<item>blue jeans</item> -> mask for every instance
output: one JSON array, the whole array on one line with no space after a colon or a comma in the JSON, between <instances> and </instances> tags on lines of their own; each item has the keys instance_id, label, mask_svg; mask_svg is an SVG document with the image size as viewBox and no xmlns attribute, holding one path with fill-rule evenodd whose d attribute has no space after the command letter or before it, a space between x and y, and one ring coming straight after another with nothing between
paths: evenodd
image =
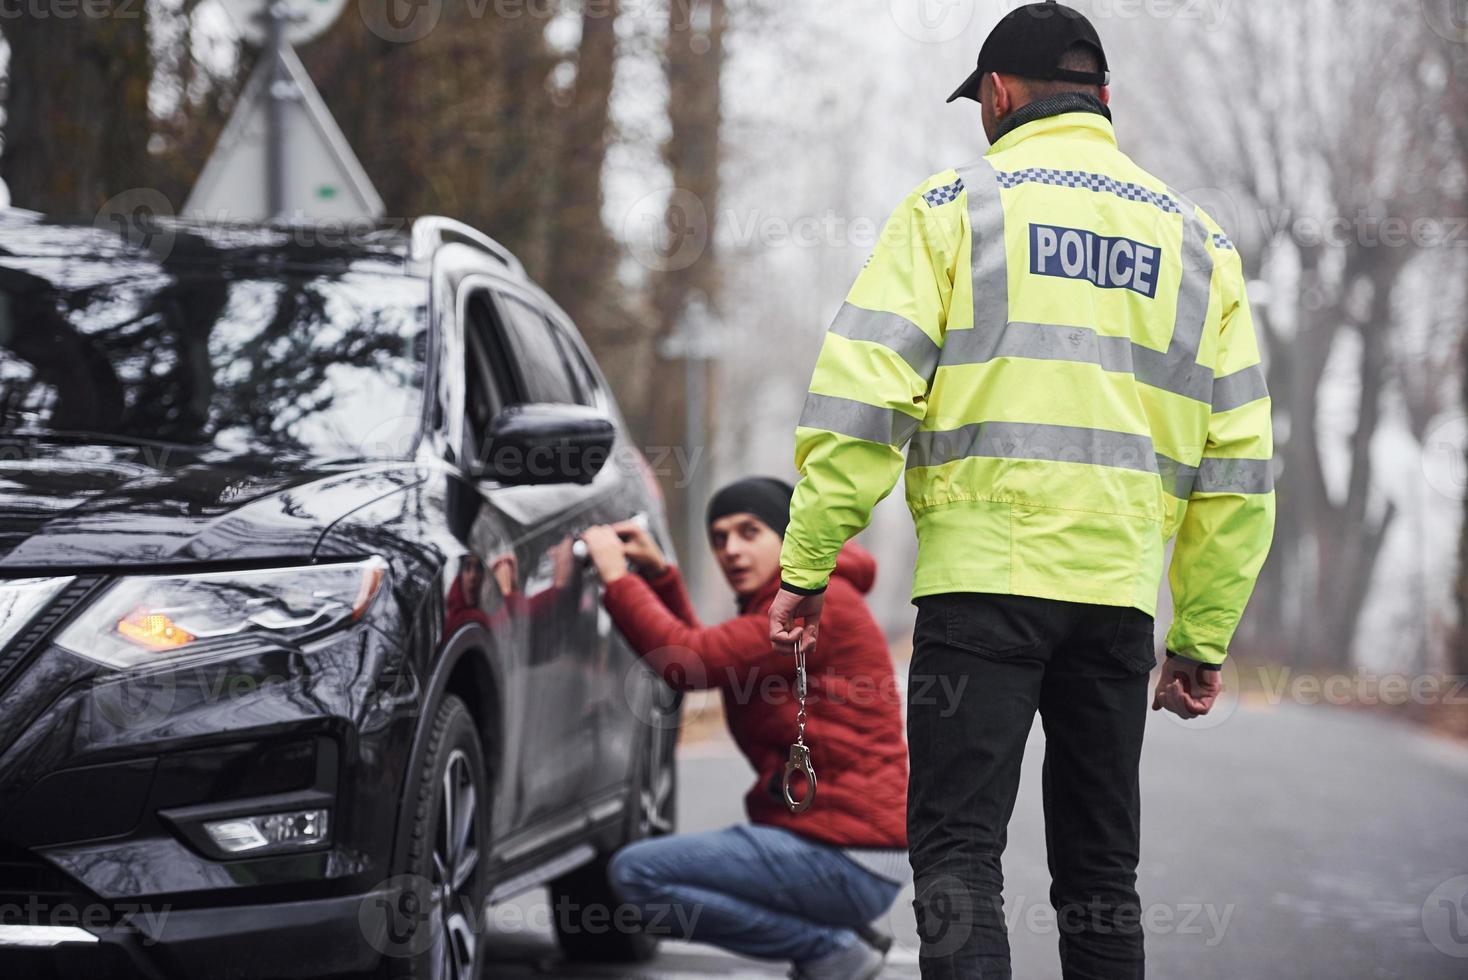
<instances>
[{"instance_id":1,"label":"blue jeans","mask_svg":"<svg viewBox=\"0 0 1468 980\"><path fill-rule=\"evenodd\" d=\"M746 956L802 963L826 956L861 940L854 931L887 911L902 887L859 866L834 847L819 844L782 829L758 825L739 825L718 831L655 838L631 844L618 852L610 863L610 880L620 900L640 909L646 929L655 934L711 944Z\"/></svg>"}]
</instances>

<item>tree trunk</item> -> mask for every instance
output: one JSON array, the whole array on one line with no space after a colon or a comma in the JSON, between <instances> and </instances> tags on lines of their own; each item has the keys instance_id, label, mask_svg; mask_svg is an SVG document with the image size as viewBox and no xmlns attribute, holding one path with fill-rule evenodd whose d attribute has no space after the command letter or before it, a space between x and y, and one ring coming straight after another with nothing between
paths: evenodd
<instances>
[{"instance_id":1,"label":"tree trunk","mask_svg":"<svg viewBox=\"0 0 1468 980\"><path fill-rule=\"evenodd\" d=\"M1462 675L1468 675L1468 512L1466 512L1460 526L1458 556L1458 567L1455 583L1457 621L1449 643L1448 671ZM1461 395L1464 405L1468 405L1468 344L1464 342L1461 385ZM1468 472L1468 446L1465 446L1464 472ZM1465 508L1468 508L1468 495L1465 495Z\"/></svg>"},{"instance_id":2,"label":"tree trunk","mask_svg":"<svg viewBox=\"0 0 1468 980\"><path fill-rule=\"evenodd\" d=\"M1461 44L1444 45L1450 78L1459 82L1448 81L1443 90L1443 115L1451 125L1460 159L1468 159L1468 95L1461 80L1468 77L1468 50ZM1448 670L1457 674L1468 675L1468 494L1464 494L1465 515L1460 527L1459 562L1455 583L1457 622L1449 643ZM1462 406L1468 407L1468 339L1461 342L1461 384ZM1468 209L1468 192L1460 191L1460 215ZM1465 466L1468 466L1468 447L1465 447Z\"/></svg>"},{"instance_id":3,"label":"tree trunk","mask_svg":"<svg viewBox=\"0 0 1468 980\"><path fill-rule=\"evenodd\" d=\"M147 144L151 128L147 95L152 75L147 6L136 5L132 17L36 17L29 7L18 8L18 17L3 22L3 33L10 46L10 57L4 152L0 160L0 174L8 185L14 205L62 216L92 219L107 200L126 190L150 187Z\"/></svg>"},{"instance_id":4,"label":"tree trunk","mask_svg":"<svg viewBox=\"0 0 1468 980\"><path fill-rule=\"evenodd\" d=\"M671 133L662 150L676 190L665 215L669 268L653 272L651 291L658 336L665 337L676 332L690 300L697 292L716 316L719 305L719 276L713 247L720 188L719 173L722 108L721 90L726 12L724 0L677 0L671 3L665 56ZM681 448L687 462L709 473L712 425L702 435L686 432L686 373L677 362L662 362L655 374L660 395L649 405L651 416L641 430L649 433L651 446ZM689 507L700 513L705 501L691 499L680 478L688 476L683 466L670 466L660 474L679 552L687 557L706 548L703 541L688 540ZM690 242L703 244L687 252Z\"/></svg>"},{"instance_id":5,"label":"tree trunk","mask_svg":"<svg viewBox=\"0 0 1468 980\"><path fill-rule=\"evenodd\" d=\"M552 207L549 214L548 271L557 285L557 298L595 349L602 348L607 325L600 313L608 302L607 285L618 252L602 220L602 180L608 146L611 93L617 54L617 0L585 4L576 75L570 106L563 117Z\"/></svg>"}]
</instances>

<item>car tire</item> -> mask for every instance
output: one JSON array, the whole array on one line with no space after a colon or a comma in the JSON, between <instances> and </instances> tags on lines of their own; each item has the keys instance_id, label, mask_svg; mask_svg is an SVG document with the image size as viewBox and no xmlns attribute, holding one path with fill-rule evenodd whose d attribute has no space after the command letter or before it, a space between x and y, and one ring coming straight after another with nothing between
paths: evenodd
<instances>
[{"instance_id":1,"label":"car tire","mask_svg":"<svg viewBox=\"0 0 1468 980\"><path fill-rule=\"evenodd\" d=\"M618 915L619 900L608 879L609 854L552 882L550 890L557 936L561 950L567 959L579 962L620 963L645 962L655 956L660 939L638 928L626 928L626 914ZM649 724L643 750L638 754L635 777L631 786L622 845L673 832L676 803L675 720L672 728ZM607 928L578 928L578 920L562 910L607 909L609 914L598 917Z\"/></svg>"},{"instance_id":2,"label":"car tire","mask_svg":"<svg viewBox=\"0 0 1468 980\"><path fill-rule=\"evenodd\" d=\"M393 882L400 885L393 898L400 918L412 918L409 928L392 931L395 948L389 948L384 974L394 980L418 980L431 977L443 980L478 980L486 960L482 934L487 893L489 806L487 773L481 740L471 712L460 698L449 694L437 709L421 759L409 779L408 791L414 794L412 815L399 853L405 855L404 871Z\"/></svg>"}]
</instances>

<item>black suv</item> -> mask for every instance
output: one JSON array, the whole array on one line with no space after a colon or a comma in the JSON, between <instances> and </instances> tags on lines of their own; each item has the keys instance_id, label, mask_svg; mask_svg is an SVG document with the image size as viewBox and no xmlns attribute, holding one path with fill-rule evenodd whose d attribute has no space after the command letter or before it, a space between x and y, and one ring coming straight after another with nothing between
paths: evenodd
<instances>
[{"instance_id":1,"label":"black suv","mask_svg":"<svg viewBox=\"0 0 1468 980\"><path fill-rule=\"evenodd\" d=\"M577 958L640 959L654 944L623 917L610 929L604 861L619 844L671 828L678 698L639 661L611 624L576 537L588 524L642 518L667 547L660 493L647 463L631 444L606 384L571 323L504 248L474 229L440 217L338 243L308 230L150 223L120 233L0 210L0 976L303 977L364 973L468 979L483 971L481 929L488 904L548 882L563 948Z\"/></svg>"}]
</instances>

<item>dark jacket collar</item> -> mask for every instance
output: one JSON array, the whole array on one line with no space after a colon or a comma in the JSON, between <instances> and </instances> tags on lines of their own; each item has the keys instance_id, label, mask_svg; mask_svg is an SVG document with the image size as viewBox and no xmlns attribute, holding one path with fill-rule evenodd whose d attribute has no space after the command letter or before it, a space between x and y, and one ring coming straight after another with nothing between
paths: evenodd
<instances>
[{"instance_id":1,"label":"dark jacket collar","mask_svg":"<svg viewBox=\"0 0 1468 980\"><path fill-rule=\"evenodd\" d=\"M1028 123L1060 114L1076 112L1088 112L1101 115L1110 122L1111 116L1109 109L1097 96L1078 92L1056 94L1029 102L1016 110L1001 123L992 142L996 143L1011 131Z\"/></svg>"}]
</instances>

